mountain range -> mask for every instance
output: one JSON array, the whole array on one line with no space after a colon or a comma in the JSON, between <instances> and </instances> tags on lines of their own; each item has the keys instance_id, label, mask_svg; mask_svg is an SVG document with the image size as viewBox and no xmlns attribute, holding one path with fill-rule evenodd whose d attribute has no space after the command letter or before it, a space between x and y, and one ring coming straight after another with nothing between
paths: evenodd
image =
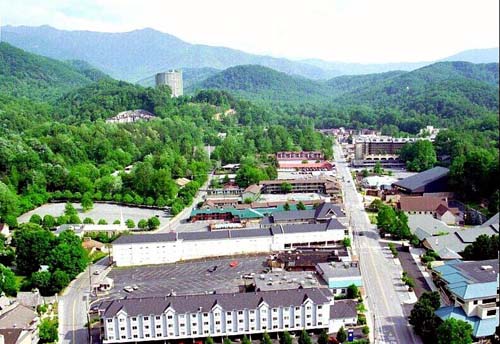
<instances>
[{"instance_id":1,"label":"mountain range","mask_svg":"<svg viewBox=\"0 0 500 344\"><path fill-rule=\"evenodd\" d=\"M148 78L158 72L174 68L191 69L193 75L205 75L211 68L220 70L239 65L261 65L288 74L302 76L311 79L329 79L336 76L385 72L395 70L413 70L437 61L410 63L364 64L332 62L313 59L294 61L288 59L252 54L229 48L188 43L172 35L151 29L145 29L119 33L109 33L86 31L73 31L61 30L48 26L31 27L27 26L3 26L2 31L2 40L30 52L61 60L83 60L115 78L132 82L148 83ZM499 48L470 50L442 59L443 61L460 60L476 63L498 62ZM193 71L200 68L205 68L202 72Z\"/></svg>"}]
</instances>

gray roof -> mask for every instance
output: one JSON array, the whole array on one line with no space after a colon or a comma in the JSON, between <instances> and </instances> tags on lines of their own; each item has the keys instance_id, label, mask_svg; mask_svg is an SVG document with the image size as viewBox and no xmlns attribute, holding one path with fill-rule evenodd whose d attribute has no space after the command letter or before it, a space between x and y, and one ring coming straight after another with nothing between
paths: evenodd
<instances>
[{"instance_id":1,"label":"gray roof","mask_svg":"<svg viewBox=\"0 0 500 344\"><path fill-rule=\"evenodd\" d=\"M216 231L204 231L188 232L184 232L178 233L178 239L187 240L185 241L196 240L208 240L221 239L225 239L229 238L229 231L227 230L218 230Z\"/></svg>"},{"instance_id":2,"label":"gray roof","mask_svg":"<svg viewBox=\"0 0 500 344\"><path fill-rule=\"evenodd\" d=\"M355 277L362 276L359 267L355 264L332 262L328 263L318 263L317 266L324 279L335 278Z\"/></svg>"},{"instance_id":3,"label":"gray roof","mask_svg":"<svg viewBox=\"0 0 500 344\"><path fill-rule=\"evenodd\" d=\"M306 289L296 289L240 293L175 296L140 298L134 298L118 299L101 303L99 308L104 311L104 317L113 317L121 310L125 311L129 316L159 314L163 313L166 309L170 307L178 313L187 313L208 312L217 304L221 306L223 310L227 311L257 308L262 302L266 302L270 307L289 306L299 306L308 298L317 304L327 303L332 295L330 291L326 288L310 288Z\"/></svg>"},{"instance_id":4,"label":"gray roof","mask_svg":"<svg viewBox=\"0 0 500 344\"><path fill-rule=\"evenodd\" d=\"M233 238L258 237L263 236L271 236L272 234L270 230L271 229L263 229L258 228L254 229L234 230L230 231L230 237Z\"/></svg>"},{"instance_id":5,"label":"gray roof","mask_svg":"<svg viewBox=\"0 0 500 344\"><path fill-rule=\"evenodd\" d=\"M481 235L486 235L490 236L495 234L499 234L493 228L480 226L481 227L477 227L458 231L455 233L458 235L462 242L467 243L473 243L476 239L478 237Z\"/></svg>"},{"instance_id":6,"label":"gray roof","mask_svg":"<svg viewBox=\"0 0 500 344\"><path fill-rule=\"evenodd\" d=\"M493 228L497 231L499 230L499 215L500 213L496 213L495 215L481 225L482 226L484 227L489 226Z\"/></svg>"},{"instance_id":7,"label":"gray roof","mask_svg":"<svg viewBox=\"0 0 500 344\"><path fill-rule=\"evenodd\" d=\"M344 217L346 216L344 212L343 213L342 208L340 205L331 203L323 203L316 208L315 217L317 219L322 219L329 218L333 215L336 217Z\"/></svg>"},{"instance_id":8,"label":"gray roof","mask_svg":"<svg viewBox=\"0 0 500 344\"><path fill-rule=\"evenodd\" d=\"M428 246L439 254L441 252L445 253L450 251L450 250L456 253L463 252L466 246L470 244L475 241L478 236L485 234L490 236L494 234L498 234L493 228L489 227L485 227L477 226L479 227L467 228L469 229L458 230L453 233L447 235L426 237L425 240L428 244ZM446 258L445 256L439 256L442 258Z\"/></svg>"},{"instance_id":9,"label":"gray roof","mask_svg":"<svg viewBox=\"0 0 500 344\"><path fill-rule=\"evenodd\" d=\"M297 210L295 211L285 211L273 213L272 218L274 223L275 222L286 221L303 220L314 219L316 211L314 210Z\"/></svg>"},{"instance_id":10,"label":"gray roof","mask_svg":"<svg viewBox=\"0 0 500 344\"><path fill-rule=\"evenodd\" d=\"M449 169L442 167L437 166L433 168L409 177L397 182L393 183L393 185L401 188L409 190L412 192L426 192L425 187L430 184L442 178L447 176L449 173Z\"/></svg>"},{"instance_id":11,"label":"gray roof","mask_svg":"<svg viewBox=\"0 0 500 344\"><path fill-rule=\"evenodd\" d=\"M342 319L355 318L357 315L356 305L357 305L356 301L352 300L336 300L333 305L330 306L330 319Z\"/></svg>"},{"instance_id":12,"label":"gray roof","mask_svg":"<svg viewBox=\"0 0 500 344\"><path fill-rule=\"evenodd\" d=\"M498 275L497 277L499 263L498 259L490 259L492 260L473 261L469 261L453 264L453 267L463 273L470 280L475 283L480 283L493 282L497 281ZM494 268L491 270L481 268L484 266L491 266Z\"/></svg>"},{"instance_id":13,"label":"gray roof","mask_svg":"<svg viewBox=\"0 0 500 344\"><path fill-rule=\"evenodd\" d=\"M419 214L417 215L408 215L408 224L412 233L413 233L422 241L425 237L436 235L436 234L445 232L449 234L457 230L452 228L443 222L434 218L432 215L425 215Z\"/></svg>"},{"instance_id":14,"label":"gray roof","mask_svg":"<svg viewBox=\"0 0 500 344\"><path fill-rule=\"evenodd\" d=\"M176 241L176 233L172 232L168 233L145 234L127 235L123 235L121 236L113 242L113 245L118 244L125 244L146 243L165 242Z\"/></svg>"},{"instance_id":15,"label":"gray roof","mask_svg":"<svg viewBox=\"0 0 500 344\"><path fill-rule=\"evenodd\" d=\"M21 305L16 306L16 307L0 316L0 329L13 328L19 328L26 329L30 328L33 323L38 317L37 313L28 307Z\"/></svg>"}]
</instances>

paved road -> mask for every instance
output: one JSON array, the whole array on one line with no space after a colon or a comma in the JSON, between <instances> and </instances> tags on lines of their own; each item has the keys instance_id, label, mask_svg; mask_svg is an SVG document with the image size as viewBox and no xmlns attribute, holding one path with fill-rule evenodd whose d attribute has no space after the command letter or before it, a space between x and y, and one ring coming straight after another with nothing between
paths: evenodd
<instances>
[{"instance_id":1,"label":"paved road","mask_svg":"<svg viewBox=\"0 0 500 344\"><path fill-rule=\"evenodd\" d=\"M104 272L97 276L92 274L97 270L102 271L106 269L108 259L104 258L95 264L91 265L70 284L66 289L63 296L59 297L59 331L60 343L67 344L82 344L89 343L88 336L88 331L85 325L87 322L87 299L89 296L90 287L89 276L93 284L105 276ZM89 275L90 268L90 277Z\"/></svg>"},{"instance_id":2,"label":"paved road","mask_svg":"<svg viewBox=\"0 0 500 344\"><path fill-rule=\"evenodd\" d=\"M335 159L337 163L337 170L343 184L344 194L344 201L347 213L350 217L350 224L354 232L354 242L360 261L360 266L364 281L369 309L375 316L375 325L374 334L376 343L420 343L420 339L414 334L404 315L402 305L408 294L401 288L399 267L395 263L393 259L383 251L375 226L371 225L362 203L362 196L357 192L347 163L343 157L340 145L334 145L334 151Z\"/></svg>"}]
</instances>

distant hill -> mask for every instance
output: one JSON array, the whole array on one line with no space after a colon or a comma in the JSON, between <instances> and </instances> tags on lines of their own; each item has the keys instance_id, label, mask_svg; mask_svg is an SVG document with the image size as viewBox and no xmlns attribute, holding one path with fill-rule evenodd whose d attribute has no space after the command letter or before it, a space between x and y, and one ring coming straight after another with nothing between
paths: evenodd
<instances>
[{"instance_id":1,"label":"distant hill","mask_svg":"<svg viewBox=\"0 0 500 344\"><path fill-rule=\"evenodd\" d=\"M106 76L102 73L94 69L89 65L75 62L67 63L44 57L29 53L15 47L3 41L0 45L0 94L18 97L25 97L36 100L46 100L57 97L70 90L87 85Z\"/></svg>"},{"instance_id":2,"label":"distant hill","mask_svg":"<svg viewBox=\"0 0 500 344\"><path fill-rule=\"evenodd\" d=\"M174 36L151 29L144 29L121 33L109 33L85 31L72 31L60 30L47 26L34 27L24 26L14 27L5 25L2 29L2 39L25 50L38 54L62 60L84 60L113 77L133 82L146 78L166 69L177 68L208 68L224 69L232 66L244 64L257 64L269 67L290 74L296 74L315 79L322 79L331 78L334 74L314 66L281 58L276 58L251 54L229 48L190 44Z\"/></svg>"},{"instance_id":3,"label":"distant hill","mask_svg":"<svg viewBox=\"0 0 500 344\"><path fill-rule=\"evenodd\" d=\"M380 108L394 107L407 111L413 110L418 113L432 114L447 118L459 116L463 117L474 116L487 112L498 112L498 86L499 80L498 63L482 64L474 64L466 62L441 62L409 72L405 72L384 78L374 82L367 80L365 84L362 79L369 76L356 77L359 87L350 89L349 91L337 96L334 100L341 104L362 104ZM341 80L345 77L331 79L328 84L333 85L337 84L337 79Z\"/></svg>"},{"instance_id":4,"label":"distant hill","mask_svg":"<svg viewBox=\"0 0 500 344\"><path fill-rule=\"evenodd\" d=\"M341 106L364 105L374 108L397 108L402 110L448 118L475 116L486 113L498 111L498 86L499 80L498 63L484 64L475 64L464 62L441 62L409 72L397 71L376 74L336 77L325 82L311 80L278 72L265 67L252 65L232 67L214 75L195 85L192 89L216 89L225 90L242 97L260 101L280 103L331 103Z\"/></svg>"},{"instance_id":5,"label":"distant hill","mask_svg":"<svg viewBox=\"0 0 500 344\"><path fill-rule=\"evenodd\" d=\"M454 55L442 59L442 61L462 61L474 63L499 63L499 48L481 49L476 49L463 51Z\"/></svg>"},{"instance_id":6,"label":"distant hill","mask_svg":"<svg viewBox=\"0 0 500 344\"><path fill-rule=\"evenodd\" d=\"M499 48L482 49L466 50L445 58L435 61L408 62L375 64L368 64L337 62L327 61L316 59L311 59L299 60L301 62L315 66L331 72L336 76L345 75L362 75L366 74L387 72L396 70L407 71L411 71L441 61L459 61L475 63L499 63Z\"/></svg>"},{"instance_id":7,"label":"distant hill","mask_svg":"<svg viewBox=\"0 0 500 344\"><path fill-rule=\"evenodd\" d=\"M143 79L151 78L151 76L166 69L179 68L188 69L211 68L220 70L239 65L262 65L292 75L297 75L312 79L325 80L342 75L354 75L376 73L398 70L411 71L437 61L428 61L409 63L365 64L325 61L317 59L294 61L288 59L252 54L230 48L191 44L169 34L150 29L137 30L129 32L113 33L59 30L46 25L37 27L23 26L2 26L2 39L27 51L61 60L83 60L115 78L143 84ZM476 63L498 62L498 48L466 51L444 59L448 61L455 59Z\"/></svg>"},{"instance_id":8,"label":"distant hill","mask_svg":"<svg viewBox=\"0 0 500 344\"><path fill-rule=\"evenodd\" d=\"M324 83L296 76L292 76L269 68L257 65L243 65L229 68L218 73L199 83L194 85L191 91L199 89L215 89L226 90L248 99L259 100L283 102L303 100L301 101L324 100L332 96L328 86Z\"/></svg>"},{"instance_id":9,"label":"distant hill","mask_svg":"<svg viewBox=\"0 0 500 344\"><path fill-rule=\"evenodd\" d=\"M221 71L221 70L213 68L206 67L202 68L181 68L183 76L183 85L185 89L189 89L197 83L202 81L215 74ZM146 87L155 87L155 75L152 76L136 81L136 84Z\"/></svg>"}]
</instances>

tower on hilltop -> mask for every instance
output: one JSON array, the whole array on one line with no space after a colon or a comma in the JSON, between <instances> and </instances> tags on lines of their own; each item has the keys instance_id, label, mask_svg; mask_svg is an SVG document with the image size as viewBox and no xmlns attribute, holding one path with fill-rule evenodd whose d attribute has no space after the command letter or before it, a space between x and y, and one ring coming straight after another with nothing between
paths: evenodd
<instances>
[{"instance_id":1,"label":"tower on hilltop","mask_svg":"<svg viewBox=\"0 0 500 344\"><path fill-rule=\"evenodd\" d=\"M163 85L167 85L171 88L172 92L172 97L177 97L183 95L183 85L182 70L169 70L169 71L156 74L155 80L156 84L156 87Z\"/></svg>"}]
</instances>

